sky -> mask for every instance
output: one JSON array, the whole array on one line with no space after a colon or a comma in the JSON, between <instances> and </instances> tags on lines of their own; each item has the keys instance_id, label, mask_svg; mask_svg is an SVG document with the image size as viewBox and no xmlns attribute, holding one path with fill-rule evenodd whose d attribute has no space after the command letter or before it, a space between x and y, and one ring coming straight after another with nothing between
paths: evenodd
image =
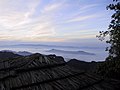
<instances>
[{"instance_id":1,"label":"sky","mask_svg":"<svg viewBox=\"0 0 120 90\"><path fill-rule=\"evenodd\" d=\"M112 0L0 0L0 44L7 42L15 43L16 42L30 42L34 43L45 42L76 42L74 43L83 42L88 42L89 44L93 42L98 43L97 38L96 40L96 35L98 35L100 30L104 31L107 30L111 17L111 12L108 10L106 10L106 6L111 3L112 3Z\"/></svg>"}]
</instances>

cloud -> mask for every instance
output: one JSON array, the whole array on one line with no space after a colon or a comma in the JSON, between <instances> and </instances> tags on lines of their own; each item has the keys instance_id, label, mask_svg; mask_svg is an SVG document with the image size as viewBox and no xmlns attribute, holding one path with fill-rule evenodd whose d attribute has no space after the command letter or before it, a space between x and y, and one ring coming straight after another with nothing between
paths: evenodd
<instances>
[{"instance_id":1,"label":"cloud","mask_svg":"<svg viewBox=\"0 0 120 90\"><path fill-rule=\"evenodd\" d=\"M22 10L20 11L19 12L19 8L18 11L14 10L14 7L11 8L9 4L10 4L9 0L5 0L4 5L2 6L0 6L0 8L4 8L4 9L8 8L10 9L4 12L2 11L4 10L1 10L0 15L0 35L1 35L0 39L4 39L9 40L9 39L20 40L25 40L23 39L28 38L29 41L29 38L39 37L48 36L54 35L55 33L53 25L50 19L52 17L46 17L46 15L42 15L42 16L35 18L30 17L35 13L36 9L36 8L40 2L40 0L31 0L28 2L24 2L28 4L25 5L27 9L26 9L27 11ZM13 5L15 3L11 3L13 7ZM18 8L18 7L20 6L14 6ZM0 3L1 5L1 1Z\"/></svg>"},{"instance_id":2,"label":"cloud","mask_svg":"<svg viewBox=\"0 0 120 90\"><path fill-rule=\"evenodd\" d=\"M41 11L41 13L54 13L55 11L59 11L59 10L64 8L67 4L66 3L64 0L62 0L57 2L55 1L53 2L48 4L45 6L44 7Z\"/></svg>"},{"instance_id":3,"label":"cloud","mask_svg":"<svg viewBox=\"0 0 120 90\"><path fill-rule=\"evenodd\" d=\"M60 3L55 4L57 3L54 4L51 4L46 6L42 11L43 13L50 12L57 10L58 10L58 7L59 9L62 4Z\"/></svg>"},{"instance_id":4,"label":"cloud","mask_svg":"<svg viewBox=\"0 0 120 90\"><path fill-rule=\"evenodd\" d=\"M19 0L16 2L15 2L16 0L11 0L13 1L9 0L5 0L4 2L0 2L0 4L2 4L0 7L1 8L0 11L0 24L4 26L5 27L9 27L7 28L12 27L13 27L17 25L23 24L27 22L32 14L34 13L35 9L38 5L40 1L41 0L34 0L34 3L33 1L31 2L26 2L22 3L24 2L20 2L24 0ZM27 3L27 4L24 5L24 3ZM25 0L27 1L29 0ZM25 8L22 8L23 7Z\"/></svg>"},{"instance_id":5,"label":"cloud","mask_svg":"<svg viewBox=\"0 0 120 90\"><path fill-rule=\"evenodd\" d=\"M86 21L84 20L92 19L100 16L98 15L100 14L91 14L93 15L88 15L82 16L74 17L66 21L66 23L77 22Z\"/></svg>"},{"instance_id":6,"label":"cloud","mask_svg":"<svg viewBox=\"0 0 120 90\"><path fill-rule=\"evenodd\" d=\"M95 38L96 36L96 32L93 31L95 30L78 30L80 31L76 31L72 33L67 33L62 36L63 37L67 40L74 39L78 39L87 38L85 39L90 38ZM89 32L90 31L92 32Z\"/></svg>"},{"instance_id":7,"label":"cloud","mask_svg":"<svg viewBox=\"0 0 120 90\"><path fill-rule=\"evenodd\" d=\"M16 40L20 40L21 38L25 38L23 39L30 37L28 38L40 37L49 36L53 36L55 33L54 27L53 27L52 23L47 23L49 22L43 23L39 22L38 24L38 22L36 23L30 24L18 27L14 28L11 30L8 29L7 31L7 29L5 30L0 31L1 38L2 37L3 37L7 39L12 39L12 38ZM9 37L11 38L8 38Z\"/></svg>"},{"instance_id":8,"label":"cloud","mask_svg":"<svg viewBox=\"0 0 120 90\"><path fill-rule=\"evenodd\" d=\"M82 11L86 11L92 9L100 4L88 4L90 5L85 5L80 8L79 10Z\"/></svg>"},{"instance_id":9,"label":"cloud","mask_svg":"<svg viewBox=\"0 0 120 90\"><path fill-rule=\"evenodd\" d=\"M24 21L25 17L24 18L24 14L20 13L12 12L12 13L5 15L4 16L0 15L0 24L4 26L6 28L11 28Z\"/></svg>"},{"instance_id":10,"label":"cloud","mask_svg":"<svg viewBox=\"0 0 120 90\"><path fill-rule=\"evenodd\" d=\"M90 24L87 23L92 23L89 21L92 21L101 16L96 10L95 10L91 11L99 4L90 4L92 3L85 5L87 4L82 5L82 3L79 5L78 1L64 0L49 0L51 1L43 0L2 0L4 1L0 1L0 40L16 40L21 41L19 40L26 41L58 41L65 41L73 38L87 38L92 37L93 33L88 35L86 34L76 32L76 30L81 31L82 31L83 27L87 25L87 28L90 29L90 27L94 27ZM88 31L86 29L86 31L85 33L89 32L92 30ZM92 12L90 13L86 12L88 11ZM70 33L68 36L67 33ZM95 13L94 13L95 11L97 12Z\"/></svg>"}]
</instances>

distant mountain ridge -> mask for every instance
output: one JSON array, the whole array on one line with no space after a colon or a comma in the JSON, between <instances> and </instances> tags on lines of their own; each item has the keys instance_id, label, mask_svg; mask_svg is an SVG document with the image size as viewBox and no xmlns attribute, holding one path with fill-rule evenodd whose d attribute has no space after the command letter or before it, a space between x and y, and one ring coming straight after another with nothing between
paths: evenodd
<instances>
[{"instance_id":1,"label":"distant mountain ridge","mask_svg":"<svg viewBox=\"0 0 120 90\"><path fill-rule=\"evenodd\" d=\"M13 46L35 46L48 47L55 47L68 48L80 48L76 46L67 46L57 45L53 45L41 44L19 44L17 45L10 45Z\"/></svg>"},{"instance_id":2,"label":"distant mountain ridge","mask_svg":"<svg viewBox=\"0 0 120 90\"><path fill-rule=\"evenodd\" d=\"M88 62L82 61L75 59L70 59L72 60L68 61L68 65L75 68L75 69L84 70L82 71L87 71L92 72L90 71L94 72L99 64L103 62L94 62L96 61Z\"/></svg>"},{"instance_id":3,"label":"distant mountain ridge","mask_svg":"<svg viewBox=\"0 0 120 90\"><path fill-rule=\"evenodd\" d=\"M29 46L32 47L33 46L40 47L38 46L43 47L50 47L59 48L57 47L66 48L82 48L95 49L99 49L103 48L102 49L107 47L105 46L91 46L93 47L89 46L78 46L64 45L56 45L42 44L17 44L15 45L6 45L9 46ZM4 47L4 46L3 45L3 47Z\"/></svg>"},{"instance_id":4,"label":"distant mountain ridge","mask_svg":"<svg viewBox=\"0 0 120 90\"><path fill-rule=\"evenodd\" d=\"M0 60L11 58L21 57L21 55L15 54L12 52L4 52L0 51Z\"/></svg>"},{"instance_id":5,"label":"distant mountain ridge","mask_svg":"<svg viewBox=\"0 0 120 90\"><path fill-rule=\"evenodd\" d=\"M45 52L57 53L61 53L70 54L75 54L88 55L96 55L93 53L91 53L83 51L68 51L55 49L52 49Z\"/></svg>"},{"instance_id":6,"label":"distant mountain ridge","mask_svg":"<svg viewBox=\"0 0 120 90\"><path fill-rule=\"evenodd\" d=\"M18 51L7 50L4 50L0 51L1 52L11 52L15 54L17 54L23 56L27 56L33 54L33 53L26 51L20 51L16 52Z\"/></svg>"}]
</instances>

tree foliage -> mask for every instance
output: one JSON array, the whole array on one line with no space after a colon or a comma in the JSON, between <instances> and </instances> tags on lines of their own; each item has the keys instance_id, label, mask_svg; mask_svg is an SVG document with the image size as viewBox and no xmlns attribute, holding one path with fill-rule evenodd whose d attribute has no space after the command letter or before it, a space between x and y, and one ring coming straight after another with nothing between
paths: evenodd
<instances>
[{"instance_id":1,"label":"tree foliage","mask_svg":"<svg viewBox=\"0 0 120 90\"><path fill-rule=\"evenodd\" d=\"M96 73L99 75L103 76L104 77L111 78L115 79L120 80L120 60L109 60L111 61L106 61L102 63L101 63L98 65Z\"/></svg>"},{"instance_id":2,"label":"tree foliage","mask_svg":"<svg viewBox=\"0 0 120 90\"><path fill-rule=\"evenodd\" d=\"M107 35L109 35L109 39L106 42L110 44L110 47L107 48L107 51L109 51L109 56L107 57L105 62L99 65L98 70L97 68L97 73L103 76L111 78L118 79L120 80L120 0L113 0L113 4L109 4L107 7L107 9L114 11L114 13L111 17L112 20L111 21L109 27L107 31L100 31L100 35L98 36L97 36L100 40L104 40Z\"/></svg>"},{"instance_id":3,"label":"tree foliage","mask_svg":"<svg viewBox=\"0 0 120 90\"><path fill-rule=\"evenodd\" d=\"M107 31L100 31L100 35L98 36L97 36L100 40L104 40L107 35L109 35L109 40L105 41L110 44L110 47L106 49L108 50L106 51L109 51L109 55L107 59L108 60L120 59L120 1L119 3L120 0L113 0L113 4L109 4L106 8L111 10L115 12L114 13L111 17L112 20L111 21L109 27Z\"/></svg>"}]
</instances>

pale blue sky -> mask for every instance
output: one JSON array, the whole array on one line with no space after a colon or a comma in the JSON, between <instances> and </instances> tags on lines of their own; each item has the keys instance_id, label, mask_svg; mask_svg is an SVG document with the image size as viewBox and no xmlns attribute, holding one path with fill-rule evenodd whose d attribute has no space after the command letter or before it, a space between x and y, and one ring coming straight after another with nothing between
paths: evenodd
<instances>
[{"instance_id":1,"label":"pale blue sky","mask_svg":"<svg viewBox=\"0 0 120 90\"><path fill-rule=\"evenodd\" d=\"M100 30L107 30L110 20L111 16L111 12L106 10L106 6L112 2L112 0L0 0L0 39L1 43L4 42L10 41L21 42L80 42L86 40L93 40L97 37L96 36Z\"/></svg>"}]
</instances>

